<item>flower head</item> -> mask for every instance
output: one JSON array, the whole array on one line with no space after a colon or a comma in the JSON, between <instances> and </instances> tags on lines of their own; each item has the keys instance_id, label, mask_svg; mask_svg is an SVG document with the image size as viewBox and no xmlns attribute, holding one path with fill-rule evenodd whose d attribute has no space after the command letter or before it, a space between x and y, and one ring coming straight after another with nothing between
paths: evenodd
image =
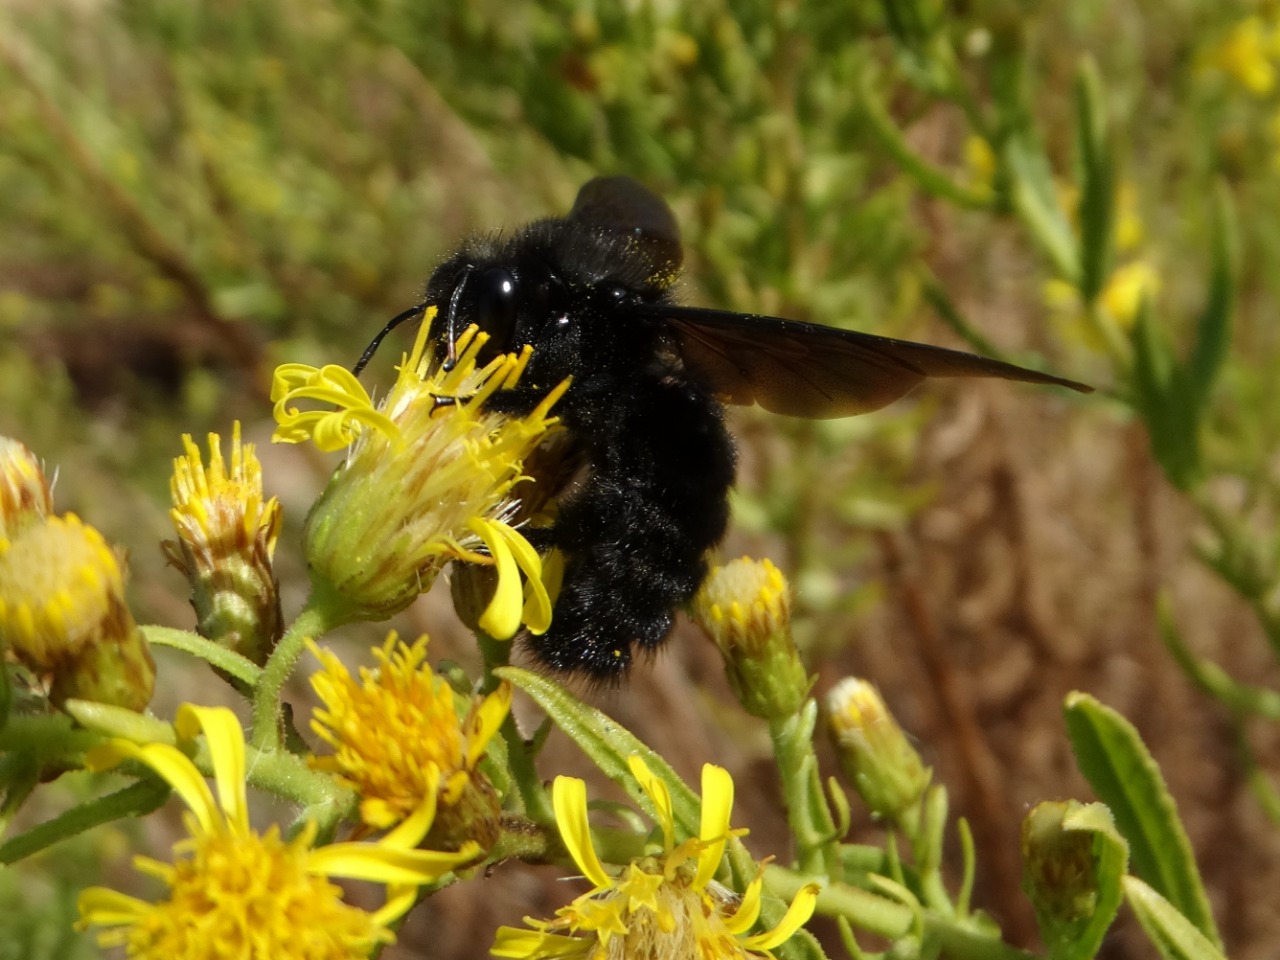
<instances>
[{"instance_id":1,"label":"flower head","mask_svg":"<svg viewBox=\"0 0 1280 960\"><path fill-rule=\"evenodd\" d=\"M532 929L500 928L491 952L494 956L532 960L667 960L772 957L771 950L793 935L810 917L816 902L817 885L803 887L778 926L764 933L748 934L760 914L763 880L758 874L741 898L713 880L729 838L746 831L729 829L734 783L725 769L708 764L703 767L703 800L699 836L678 841L671 799L666 786L637 755L628 761L635 778L656 809L662 834L662 845L655 853L632 862L616 874L605 869L591 841L585 783L577 778L557 777L553 787L553 803L561 835L574 861L594 888L558 911L554 921L525 920Z\"/></svg>"},{"instance_id":2,"label":"flower head","mask_svg":"<svg viewBox=\"0 0 1280 960\"><path fill-rule=\"evenodd\" d=\"M768 560L756 561L745 557L714 569L693 600L694 618L715 641L724 658L727 674L736 695L750 713L765 718L793 714L805 699L810 683L790 633L790 587L778 568Z\"/></svg>"},{"instance_id":3,"label":"flower head","mask_svg":"<svg viewBox=\"0 0 1280 960\"><path fill-rule=\"evenodd\" d=\"M214 792L187 756L167 743L136 744L121 739L90 753L90 765L101 770L127 758L141 762L163 777L187 804L186 825L191 836L175 845L176 862L168 864L142 857L135 858L136 868L165 882L170 896L154 904L105 888L90 888L79 896L80 926L107 927L97 937L102 946L124 946L127 956L156 960L214 960L233 956L253 960L280 957L332 960L365 957L378 944L395 939L388 925L412 905L416 886L433 881L479 853L474 843L453 854L415 849L429 827L435 811L434 800L424 804L415 816L376 843L337 843L314 847L316 828L310 823L291 839L283 838L276 827L259 834L249 824L245 786L246 766L243 732L233 713L226 709L185 706L178 712L178 734L189 738L203 728L214 773ZM337 876L389 884L388 902L372 914L343 902L341 888L329 880Z\"/></svg>"},{"instance_id":4,"label":"flower head","mask_svg":"<svg viewBox=\"0 0 1280 960\"><path fill-rule=\"evenodd\" d=\"M375 827L385 828L411 815L430 795L438 794L441 814L446 816L465 799L472 800L463 812L472 818L485 812L483 800L491 800L488 820L496 821L499 811L491 785L477 769L489 743L506 716L511 702L511 686L504 682L491 695L462 706L450 685L426 663L427 636L408 646L391 631L383 647L374 651L378 669L361 668L357 680L332 652L312 647L324 668L310 679L325 708L316 711L311 728L337 752L312 760L313 767L335 773L360 795L363 821ZM460 824L466 835L482 839L486 823Z\"/></svg>"},{"instance_id":5,"label":"flower head","mask_svg":"<svg viewBox=\"0 0 1280 960\"><path fill-rule=\"evenodd\" d=\"M240 444L240 423L234 423L229 467L223 459L219 435L209 434L209 467L204 466L200 450L189 435L182 437L186 455L175 460L171 488L173 504L171 516L179 539L162 543L167 557L189 580L200 633L262 665L283 629L277 583L271 563L281 523L281 511L277 499L264 500L261 467L252 444Z\"/></svg>"},{"instance_id":6,"label":"flower head","mask_svg":"<svg viewBox=\"0 0 1280 960\"><path fill-rule=\"evenodd\" d=\"M41 520L52 513L52 496L49 484L39 463L32 452L23 444L10 438L0 436L0 537L12 537L21 525Z\"/></svg>"},{"instance_id":7,"label":"flower head","mask_svg":"<svg viewBox=\"0 0 1280 960\"><path fill-rule=\"evenodd\" d=\"M124 600L124 575L117 558L99 532L70 513L64 517L51 516L19 528L11 539L0 538L0 641L18 661L49 681L51 696L56 704L74 697L140 710L149 702L153 690L155 670L148 648Z\"/></svg>"},{"instance_id":8,"label":"flower head","mask_svg":"<svg viewBox=\"0 0 1280 960\"><path fill-rule=\"evenodd\" d=\"M431 309L389 395L376 408L355 377L340 367L313 368L291 363L277 368L272 397L276 398L277 440L295 442L310 437L323 449L351 448L307 518L304 540L315 594L335 611L339 620L384 619L399 611L430 586L439 570L452 559L496 567L499 585L480 625L493 637L510 637L522 623L539 633L549 625L550 606L537 553L509 522L517 504L512 489L524 479L523 463L557 422L548 414L569 384L557 386L527 417L510 417L485 409L485 401L497 391L515 385L531 353L501 355L481 365L479 358L488 336L472 328L459 339L456 362L446 371L427 347ZM303 411L293 406L299 399L336 405L336 410Z\"/></svg>"}]
</instances>

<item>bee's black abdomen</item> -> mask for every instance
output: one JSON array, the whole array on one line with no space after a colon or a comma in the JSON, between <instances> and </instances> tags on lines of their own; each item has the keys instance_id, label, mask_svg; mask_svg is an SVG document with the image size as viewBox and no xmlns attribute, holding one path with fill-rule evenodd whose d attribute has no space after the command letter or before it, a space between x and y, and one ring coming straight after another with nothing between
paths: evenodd
<instances>
[{"instance_id":1,"label":"bee's black abdomen","mask_svg":"<svg viewBox=\"0 0 1280 960\"><path fill-rule=\"evenodd\" d=\"M550 538L567 556L566 575L548 632L529 639L528 646L539 661L555 670L580 673L602 682L622 677L631 663L634 645L651 652L665 640L674 623L674 609L690 600L707 573L706 552L724 536L728 518L727 495L734 479L735 457L720 405L699 387L683 379L652 376L624 384L623 396L565 411L566 424L586 443L592 471L580 489L564 500Z\"/></svg>"}]
</instances>

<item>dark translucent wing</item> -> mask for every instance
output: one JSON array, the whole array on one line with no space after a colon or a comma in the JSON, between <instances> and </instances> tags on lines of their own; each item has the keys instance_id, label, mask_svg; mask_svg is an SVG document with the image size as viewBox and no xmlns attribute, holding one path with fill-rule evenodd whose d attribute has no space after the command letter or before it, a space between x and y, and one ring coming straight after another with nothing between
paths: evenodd
<instances>
[{"instance_id":1,"label":"dark translucent wing","mask_svg":"<svg viewBox=\"0 0 1280 960\"><path fill-rule=\"evenodd\" d=\"M1062 386L1082 392L1093 391L1086 385L973 354L933 346L778 318L685 307L656 305L640 310L668 330L685 364L706 379L728 403L757 404L777 414L815 418L841 417L876 410L900 398L928 377L986 377Z\"/></svg>"}]
</instances>

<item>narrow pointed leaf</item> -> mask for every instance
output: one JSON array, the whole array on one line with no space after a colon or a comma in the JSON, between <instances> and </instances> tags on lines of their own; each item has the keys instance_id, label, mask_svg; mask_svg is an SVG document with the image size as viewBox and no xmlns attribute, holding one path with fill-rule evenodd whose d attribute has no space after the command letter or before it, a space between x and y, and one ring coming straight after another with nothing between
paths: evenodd
<instances>
[{"instance_id":1,"label":"narrow pointed leaf","mask_svg":"<svg viewBox=\"0 0 1280 960\"><path fill-rule=\"evenodd\" d=\"M1212 242L1212 262L1207 302L1197 322L1195 342L1188 360L1187 386L1198 415L1206 403L1230 344L1236 284L1236 230L1233 206L1225 189L1219 189L1215 195Z\"/></svg>"},{"instance_id":2,"label":"narrow pointed leaf","mask_svg":"<svg viewBox=\"0 0 1280 960\"><path fill-rule=\"evenodd\" d=\"M641 754L654 775L666 783L671 795L674 818L682 836L697 836L700 826L701 804L697 794L686 785L666 762L623 726L599 710L583 703L553 679L509 665L494 672L528 694L610 779L619 784L637 804L651 814L655 814L647 794L638 788L626 761L632 754Z\"/></svg>"},{"instance_id":3,"label":"narrow pointed leaf","mask_svg":"<svg viewBox=\"0 0 1280 960\"><path fill-rule=\"evenodd\" d=\"M1164 960L1226 960L1219 946L1210 940L1189 920L1152 888L1135 877L1124 877L1123 885L1126 898L1151 942Z\"/></svg>"},{"instance_id":4,"label":"narrow pointed leaf","mask_svg":"<svg viewBox=\"0 0 1280 960\"><path fill-rule=\"evenodd\" d=\"M1133 871L1165 897L1212 942L1221 943L1188 838L1179 819L1175 803L1156 764L1131 723L1090 696L1077 692L1068 695L1064 710L1069 735L1079 767L1099 798L1110 808L1120 833L1129 843Z\"/></svg>"},{"instance_id":5,"label":"narrow pointed leaf","mask_svg":"<svg viewBox=\"0 0 1280 960\"><path fill-rule=\"evenodd\" d=\"M1075 89L1077 130L1076 137L1080 171L1079 230L1080 293L1085 303L1091 303L1100 293L1110 272L1114 211L1114 166L1111 148L1107 135L1102 81L1092 60L1085 59L1078 74Z\"/></svg>"}]
</instances>

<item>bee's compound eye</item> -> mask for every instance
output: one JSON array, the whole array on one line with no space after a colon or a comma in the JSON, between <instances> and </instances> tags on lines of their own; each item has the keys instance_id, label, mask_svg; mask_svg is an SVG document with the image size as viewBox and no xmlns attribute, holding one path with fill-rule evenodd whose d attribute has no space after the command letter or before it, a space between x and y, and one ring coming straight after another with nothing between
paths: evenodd
<instances>
[{"instance_id":1,"label":"bee's compound eye","mask_svg":"<svg viewBox=\"0 0 1280 960\"><path fill-rule=\"evenodd\" d=\"M519 302L519 288L517 280L510 271L500 267L492 267L483 272L476 280L475 305L476 309L475 320L481 329L490 335L492 345L500 350L507 350L512 346L511 341L514 332Z\"/></svg>"}]
</instances>

